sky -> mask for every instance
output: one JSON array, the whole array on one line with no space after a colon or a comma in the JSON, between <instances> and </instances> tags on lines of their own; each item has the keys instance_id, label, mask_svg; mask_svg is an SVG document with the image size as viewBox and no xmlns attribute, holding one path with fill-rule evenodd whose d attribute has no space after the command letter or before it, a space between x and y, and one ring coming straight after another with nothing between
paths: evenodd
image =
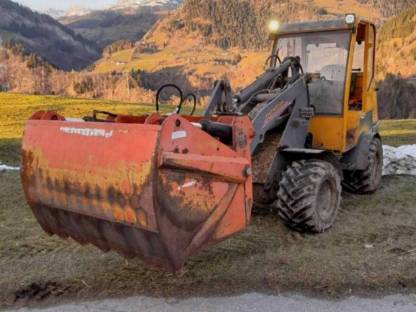
<instances>
[{"instance_id":1,"label":"sky","mask_svg":"<svg viewBox=\"0 0 416 312\"><path fill-rule=\"evenodd\" d=\"M38 11L44 11L50 8L67 10L65 9L75 6L79 6L96 9L104 8L111 4L118 2L115 0L12 0L14 1Z\"/></svg>"}]
</instances>

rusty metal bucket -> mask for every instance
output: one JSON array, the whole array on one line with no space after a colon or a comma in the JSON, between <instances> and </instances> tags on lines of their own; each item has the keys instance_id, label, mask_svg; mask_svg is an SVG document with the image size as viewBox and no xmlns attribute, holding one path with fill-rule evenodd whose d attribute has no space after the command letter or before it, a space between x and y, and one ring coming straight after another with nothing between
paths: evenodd
<instances>
[{"instance_id":1,"label":"rusty metal bucket","mask_svg":"<svg viewBox=\"0 0 416 312\"><path fill-rule=\"evenodd\" d=\"M23 136L21 177L26 199L42 228L49 234L56 234L63 238L70 237L82 244L92 243L104 251L114 250L127 257L138 257L148 264L169 271L177 271L183 268L187 259L199 251L245 229L250 220L253 199L252 188L250 149L252 133L251 123L247 117L223 117L222 121L233 127L233 142L227 146L199 128L189 119L175 115L165 118L146 117L122 118L103 123L93 122L70 121L52 112L37 112L27 124Z\"/></svg>"}]
</instances>

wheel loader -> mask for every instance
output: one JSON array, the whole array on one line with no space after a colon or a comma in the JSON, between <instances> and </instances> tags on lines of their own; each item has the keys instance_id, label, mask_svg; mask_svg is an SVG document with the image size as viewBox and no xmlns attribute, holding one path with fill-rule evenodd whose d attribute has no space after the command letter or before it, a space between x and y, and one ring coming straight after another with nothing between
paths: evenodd
<instances>
[{"instance_id":1,"label":"wheel loader","mask_svg":"<svg viewBox=\"0 0 416 312\"><path fill-rule=\"evenodd\" d=\"M164 85L157 94L156 112L138 116L96 111L82 119L67 118L53 111L37 111L27 123L23 136L21 177L26 199L42 228L49 234L73 239L82 244L93 244L105 252L113 250L129 258L138 257L148 265L172 272L180 271L191 256L246 229L250 222L253 207L264 207L276 211L286 225L293 230L309 233L321 233L333 226L340 205L342 189L360 194L374 192L380 187L383 157L377 110L375 78L375 52L376 30L374 25L351 13L340 19L279 25L275 20L269 25L273 47L264 72L251 85L234 93L228 81L217 81L208 104L201 115L181 114L185 102L196 102L194 94L185 95L176 85ZM176 89L181 103L172 114L160 114L162 93L167 88Z\"/></svg>"}]
</instances>

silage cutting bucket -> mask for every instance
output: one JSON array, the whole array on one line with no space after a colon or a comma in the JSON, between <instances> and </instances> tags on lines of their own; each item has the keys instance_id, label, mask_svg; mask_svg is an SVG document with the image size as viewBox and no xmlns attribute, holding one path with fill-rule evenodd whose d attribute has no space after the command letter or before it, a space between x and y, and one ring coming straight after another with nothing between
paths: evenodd
<instances>
[{"instance_id":1,"label":"silage cutting bucket","mask_svg":"<svg viewBox=\"0 0 416 312\"><path fill-rule=\"evenodd\" d=\"M138 257L147 263L171 271L180 271L188 258L204 248L246 228L250 219L252 203L252 187L250 151L251 123L246 117L226 118L233 128L233 144L226 145L185 119L176 115L168 117L160 124L152 124L147 118L137 118L137 123L68 121L57 114L39 112L26 125L22 146L22 182L27 200L42 228L49 234L56 234L63 238L71 237L82 244L92 243L104 251L114 250L128 257Z\"/></svg>"}]
</instances>

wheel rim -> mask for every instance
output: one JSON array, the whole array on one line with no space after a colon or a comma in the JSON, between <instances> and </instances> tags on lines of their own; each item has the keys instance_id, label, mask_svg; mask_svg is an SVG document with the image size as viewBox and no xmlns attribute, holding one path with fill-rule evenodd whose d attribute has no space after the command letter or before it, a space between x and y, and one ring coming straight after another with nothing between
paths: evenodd
<instances>
[{"instance_id":1,"label":"wheel rim","mask_svg":"<svg viewBox=\"0 0 416 312\"><path fill-rule=\"evenodd\" d=\"M323 221L327 221L331 220L331 219L334 214L335 209L337 200L336 196L336 192L335 188L333 184L330 180L325 180L322 184L318 192L316 205L319 218Z\"/></svg>"}]
</instances>

